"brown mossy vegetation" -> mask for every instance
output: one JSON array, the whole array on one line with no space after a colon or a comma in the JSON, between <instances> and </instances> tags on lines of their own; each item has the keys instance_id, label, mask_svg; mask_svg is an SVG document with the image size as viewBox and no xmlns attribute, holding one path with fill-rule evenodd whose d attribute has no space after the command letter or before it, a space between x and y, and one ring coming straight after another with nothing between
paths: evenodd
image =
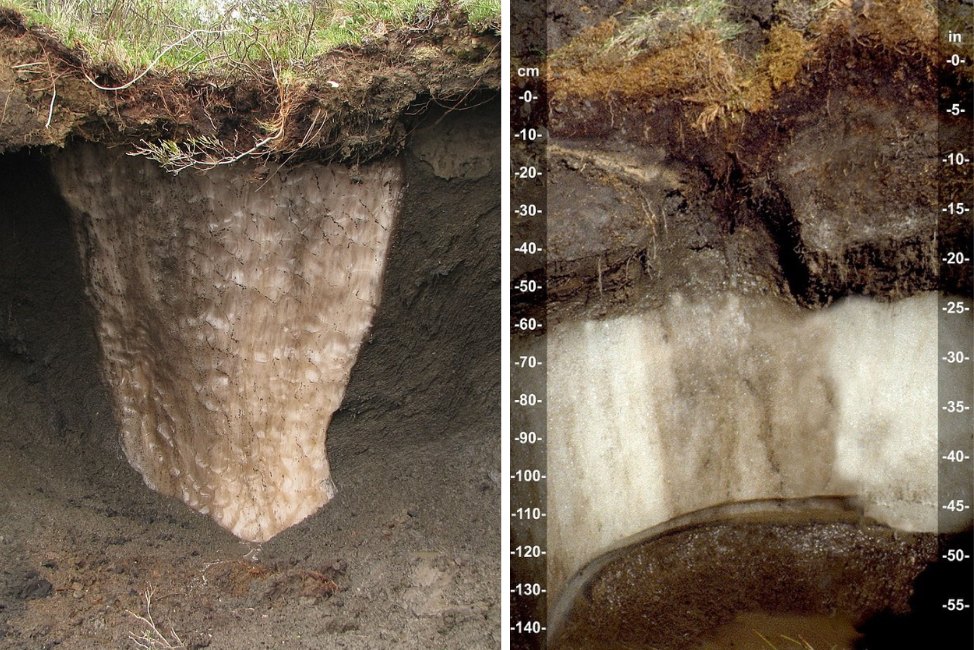
<instances>
[{"instance_id":1,"label":"brown mossy vegetation","mask_svg":"<svg viewBox=\"0 0 974 650\"><path fill-rule=\"evenodd\" d=\"M174 171L189 167L205 169L246 158L265 163L310 159L358 164L401 151L417 117L431 108L460 109L474 107L499 91L500 38L496 33L472 26L464 14L442 3L419 24L410 24L357 45L342 46L306 65L299 73L271 61L232 60L219 72L195 73L147 69L135 75L115 64L96 61L81 47L69 48L56 34L41 26L31 26L18 11L0 8L0 152L31 146L62 146L72 138L134 148Z\"/></svg>"},{"instance_id":2,"label":"brown mossy vegetation","mask_svg":"<svg viewBox=\"0 0 974 650\"><path fill-rule=\"evenodd\" d=\"M937 67L937 20L929 0L834 0L822 2L796 2L774 17L772 25L762 33L763 45L752 55L745 54L737 39L743 32L722 16L723 0L692 0L681 5L662 4L623 18L613 17L578 34L567 46L550 54L550 91L555 104L569 105L576 101L602 102L609 108L632 105L650 112L663 103L680 102L690 123L704 134L716 122L726 125L740 122L743 116L773 109L776 95L792 86L805 70L828 65L834 49L848 46L913 59L929 67ZM693 10L705 15L694 19Z\"/></svg>"}]
</instances>

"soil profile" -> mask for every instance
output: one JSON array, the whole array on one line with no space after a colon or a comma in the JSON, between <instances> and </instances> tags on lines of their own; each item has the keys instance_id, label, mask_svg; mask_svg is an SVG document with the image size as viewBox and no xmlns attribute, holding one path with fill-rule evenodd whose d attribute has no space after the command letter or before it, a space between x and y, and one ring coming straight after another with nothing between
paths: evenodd
<instances>
[{"instance_id":1,"label":"soil profile","mask_svg":"<svg viewBox=\"0 0 974 650\"><path fill-rule=\"evenodd\" d=\"M500 154L497 35L475 32L449 15L322 58L311 83L282 96L270 75L230 79L153 75L119 93L99 91L85 77L110 86L126 81L119 70L93 63L6 10L0 17L0 102L5 106L0 132L0 398L0 646L7 648L75 648L134 647L137 639L188 648L495 648L500 646L499 340ZM265 178L282 165L335 161L351 166L394 155L402 158L407 187L389 256L378 313L329 430L328 447L337 497L317 514L260 545L243 543L206 517L148 489L122 456L117 423L99 368L99 351L68 213L50 174L50 155L78 140L100 143L123 156L144 141L202 142L204 137L229 148L261 138L276 119L280 138L254 155ZM34 75L13 72L23 63L46 66L57 78L57 102ZM205 163L214 150L184 148Z\"/></svg>"},{"instance_id":2,"label":"soil profile","mask_svg":"<svg viewBox=\"0 0 974 650\"><path fill-rule=\"evenodd\" d=\"M533 279L546 272L550 323L582 323L594 332L614 319L658 311L676 294L697 305L729 294L758 297L805 311L824 309L848 296L864 296L884 304L939 289L949 294L971 295L971 273L942 267L936 250L971 239L971 219L937 215L938 190L949 192L966 182L964 174L938 174L938 135L944 126L938 115L938 94L947 59L937 44L937 17L920 1L815 3L799 1L669 3L639 0L581 5L557 1L547 4L549 140L547 269L529 268L520 278ZM846 613L849 617L829 639L839 647L898 647L896 639L857 636L883 627L874 619L904 608L931 550L932 533L911 537L865 521L850 524L845 534L875 537L846 547L810 517L807 528L784 529L768 523L744 533L734 524L707 524L640 542L611 560L597 559L590 579L573 602L556 605L578 616L562 647L691 648L740 647L739 628L759 619L769 632L799 629L817 616ZM802 588L790 582L802 560L780 554L813 547L833 554L832 563L882 579L891 563L905 569L889 581L906 587L885 602L856 610L874 596L857 592L856 584L874 583L811 571ZM857 605L821 610L827 598L791 599L817 580L833 580L837 598L850 597ZM939 100L969 96L971 79L955 75ZM690 564L673 559L696 548L702 555ZM528 226L514 216L511 229L515 240ZM849 551L860 543L871 549L864 559ZM763 565L767 560L772 571L749 581ZM529 313L514 300L512 318ZM789 616L809 617L801 625Z\"/></svg>"}]
</instances>

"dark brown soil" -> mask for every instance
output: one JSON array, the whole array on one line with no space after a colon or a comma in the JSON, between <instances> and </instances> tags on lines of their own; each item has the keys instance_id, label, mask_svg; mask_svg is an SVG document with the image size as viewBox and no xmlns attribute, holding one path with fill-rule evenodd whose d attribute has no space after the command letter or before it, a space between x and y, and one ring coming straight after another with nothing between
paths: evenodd
<instances>
[{"instance_id":1,"label":"dark brown soil","mask_svg":"<svg viewBox=\"0 0 974 650\"><path fill-rule=\"evenodd\" d=\"M693 514L698 522L680 526L678 522L600 560L587 569L576 587L579 594L566 618L557 648L647 648L687 650L703 647L726 626L724 644L711 647L732 647L734 620L743 612L759 616L795 618L788 627L781 622L757 630L771 636L776 627L794 631L805 619L843 617L846 631L881 612L909 613L914 581L936 554L936 540L934 535L906 535L859 519L855 512L820 507L838 505L825 503L805 505L794 512L775 511L772 503L766 511L731 515L732 507L714 509L712 520L700 522L708 513ZM761 638L753 636L750 645L758 648ZM843 647L851 650L854 632ZM810 625L814 629L829 629L826 625Z\"/></svg>"},{"instance_id":2,"label":"dark brown soil","mask_svg":"<svg viewBox=\"0 0 974 650\"><path fill-rule=\"evenodd\" d=\"M938 64L923 27L905 25L916 3L873 3L867 16L838 15L803 34L788 27L801 46L773 48L775 28L784 29L787 8L798 3L733 3L753 44L728 47L739 70L710 72L737 75L743 91L709 88L706 71L680 69L688 45L670 60L665 52L603 71L554 55L549 88L551 116L548 294L554 319L606 315L654 305L674 290L697 295L730 290L774 295L805 306L822 306L848 294L894 299L941 286L949 291L970 292L970 277L939 277L936 250ZM622 11L611 4L575 12L556 3L548 15L550 43L566 45L585 27L593 39ZM971 236L969 219L940 219L942 245ZM757 59L758 73L749 72L746 49ZM766 82L767 97L750 89ZM758 45L766 48L760 57L752 52ZM714 47L695 40L692 48Z\"/></svg>"},{"instance_id":3,"label":"dark brown soil","mask_svg":"<svg viewBox=\"0 0 974 650\"><path fill-rule=\"evenodd\" d=\"M66 211L48 175L46 157L34 149L0 158L0 490L0 648L136 648L133 638L151 633L148 615L174 648L495 648L500 646L499 578L500 574L499 345L495 329L499 305L499 106L496 101L476 110L429 114L417 126L404 155L409 187L389 264L379 316L354 372L345 403L329 428L329 455L338 495L322 511L261 546L245 544L178 501L151 492L122 456L110 402L98 371L98 353Z\"/></svg>"},{"instance_id":4,"label":"dark brown soil","mask_svg":"<svg viewBox=\"0 0 974 650\"><path fill-rule=\"evenodd\" d=\"M184 143L193 138L212 137L233 153L243 152L270 135L278 135L258 152L261 160L315 160L359 163L402 151L417 120L427 109L443 106L469 107L490 98L499 88L500 38L491 32L476 34L461 15L449 13L441 7L422 25L412 25L360 46L342 48L313 62L298 82L282 83L271 66L230 66L223 76L149 74L130 87L117 91L102 91L94 86L121 87L134 77L112 65L91 61L83 51L69 50L51 34L39 29L27 29L20 15L6 9L0 11L0 153L30 146L63 145L72 138L131 146L143 140L154 143L164 139ZM284 123L280 134L268 134L267 124Z\"/></svg>"}]
</instances>

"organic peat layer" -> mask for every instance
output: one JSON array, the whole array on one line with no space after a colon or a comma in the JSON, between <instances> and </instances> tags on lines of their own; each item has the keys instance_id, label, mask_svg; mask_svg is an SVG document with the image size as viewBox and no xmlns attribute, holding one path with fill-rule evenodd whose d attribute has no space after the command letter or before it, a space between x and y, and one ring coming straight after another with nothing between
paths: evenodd
<instances>
[{"instance_id":1,"label":"organic peat layer","mask_svg":"<svg viewBox=\"0 0 974 650\"><path fill-rule=\"evenodd\" d=\"M835 3L817 13L810 2L771 3L760 0L724 10L736 27L730 40L710 26L681 23L650 26L634 41L632 24L658 3L611 3L584 13L554 3L548 41L558 45L549 56L550 143L548 294L554 320L577 316L602 317L640 307L658 307L666 296L677 290L700 296L728 290L775 296L803 306L822 306L851 293L894 299L937 287L936 230L938 75L949 53L936 54L936 18L922 1ZM966 236L967 225L940 221L942 244ZM945 277L942 286L962 292L969 279Z\"/></svg>"},{"instance_id":2,"label":"organic peat layer","mask_svg":"<svg viewBox=\"0 0 974 650\"><path fill-rule=\"evenodd\" d=\"M297 75L270 63L228 62L223 73L199 76L151 71L129 86L136 75L113 65L90 60L83 51L71 50L44 28L28 28L19 13L0 8L0 152L47 145L63 146L72 138L142 149L175 171L186 166L206 168L242 157L274 162L311 160L360 164L401 151L415 117L432 107L463 108L481 102L499 89L499 37L492 32L478 33L461 14L441 8L417 24L370 39L361 45L342 47L313 62Z\"/></svg>"}]
</instances>

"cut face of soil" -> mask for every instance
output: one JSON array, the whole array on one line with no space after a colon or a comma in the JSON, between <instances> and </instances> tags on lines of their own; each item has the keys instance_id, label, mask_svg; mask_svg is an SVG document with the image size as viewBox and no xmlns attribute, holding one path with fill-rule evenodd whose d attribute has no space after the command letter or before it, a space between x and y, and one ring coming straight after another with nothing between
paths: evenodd
<instances>
[{"instance_id":1,"label":"cut face of soil","mask_svg":"<svg viewBox=\"0 0 974 650\"><path fill-rule=\"evenodd\" d=\"M936 291L970 295L971 274L939 274L938 246L971 239L971 219L939 215L937 87L942 64L928 10L920 2L832 3L823 15L810 2L727 3L721 16L742 28L728 41L717 23L670 22L639 37L631 25L661 20L679 9L723 3L637 3L575 10L558 3L551 18L550 103L547 341L515 341L525 352L534 345L548 345L548 604L557 647L682 649L769 646L761 637L741 638L742 626L765 624L773 647L791 647L781 637L837 617L825 647L862 645L856 634L881 627L885 610L917 613L911 599L933 558L936 526L937 379L935 369ZM794 555L780 553L778 524L758 523L732 540L710 527L660 531L686 513L758 499L795 499L820 495L849 496L868 517L851 516L842 529L860 541L846 544L806 508L795 516ZM901 418L856 412L859 406L879 407L888 396L924 420L902 431L912 445L886 445ZM880 320L890 326L913 307L918 306L910 334L863 339ZM846 327L836 321L770 342L785 324L840 317L861 308ZM682 555L706 537L721 560L711 569ZM832 336L842 343L827 355L836 365L828 380L817 373L816 350ZM872 480L863 461L889 453ZM742 390L726 392L722 380L737 376ZM759 376L795 361L777 380ZM792 412L776 411L778 388ZM720 310L732 303L741 309L725 319ZM766 307L779 314L759 323ZM813 382L800 388L784 388L791 381ZM925 487L905 483L924 475ZM969 322L956 333L969 338ZM954 79L966 91L970 80Z\"/></svg>"},{"instance_id":2,"label":"cut face of soil","mask_svg":"<svg viewBox=\"0 0 974 650\"><path fill-rule=\"evenodd\" d=\"M811 632L838 645L812 646L851 649L859 636L852 627L880 612L909 612L914 581L936 552L936 538L929 534L901 538L888 528L864 522L852 511L844 511L841 501L812 500L805 502L753 503L725 506L678 519L637 541L596 561L577 577L567 593L578 593L566 612L557 608L553 623L558 648L654 648L708 650L719 648L758 648L772 638L780 643L781 634L795 638Z\"/></svg>"},{"instance_id":3,"label":"cut face of soil","mask_svg":"<svg viewBox=\"0 0 974 650\"><path fill-rule=\"evenodd\" d=\"M789 81L772 84L773 95L759 107L717 120L706 131L698 125L699 106L683 88L677 94L641 87L638 99L624 95L625 84L594 93L573 82L570 74L554 84L552 103L552 208L549 292L555 304L554 316L612 314L615 305L654 304L674 290L706 292L731 288L773 295L804 305L822 306L846 294L864 294L893 299L932 289L936 282L936 255L932 247L937 187L935 68L926 43L908 39L896 50L885 49L865 38L851 38L847 27L831 23L821 27ZM953 238L969 235L969 226L961 221L942 227ZM965 292L971 279L946 278L947 290ZM566 62L552 64L554 79L559 79ZM881 30L886 23L877 13L870 29ZM659 76L633 74L636 80Z\"/></svg>"},{"instance_id":4,"label":"cut face of soil","mask_svg":"<svg viewBox=\"0 0 974 650\"><path fill-rule=\"evenodd\" d=\"M0 645L17 649L49 644L64 648L125 647L137 636L160 634L175 646L174 631L186 647L402 648L499 647L499 414L499 346L495 326L499 305L499 111L497 102L475 110L436 113L416 122L415 147L407 148L402 161L407 185L382 287L384 297L349 383L346 400L329 427L329 456L337 496L325 509L262 545L244 544L207 518L148 489L123 457L111 401L99 375L98 348L65 206L51 180L44 155L25 152L1 158L4 203L0 208L0 298L4 315L0 329L0 479L6 498L0 506ZM135 615L155 621L157 632Z\"/></svg>"}]
</instances>

